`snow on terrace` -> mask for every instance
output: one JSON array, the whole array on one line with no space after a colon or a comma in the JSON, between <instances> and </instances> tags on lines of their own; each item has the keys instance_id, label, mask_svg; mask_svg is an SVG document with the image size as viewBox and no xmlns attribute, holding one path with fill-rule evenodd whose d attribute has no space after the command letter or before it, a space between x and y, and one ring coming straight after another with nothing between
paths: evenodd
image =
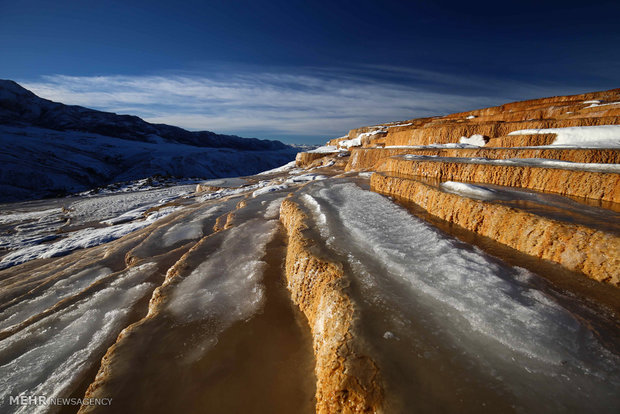
<instances>
[{"instance_id":1,"label":"snow on terrace","mask_svg":"<svg viewBox=\"0 0 620 414\"><path fill-rule=\"evenodd\" d=\"M149 215L146 219L127 223L119 224L101 228L88 228L72 232L65 237L57 241L46 244L38 244L17 249L5 255L0 262L0 269L4 269L10 267L32 260L39 258L48 258L60 256L68 253L74 250L91 247L110 242L149 225L155 221L166 216L180 207L168 207L157 211Z\"/></svg>"},{"instance_id":2,"label":"snow on terrace","mask_svg":"<svg viewBox=\"0 0 620 414\"><path fill-rule=\"evenodd\" d=\"M471 157L444 157L407 154L408 155L394 156L411 161L451 162L459 163L482 164L502 166L518 166L550 168L574 170L594 172L616 173L620 173L620 164L586 163L582 163L549 159L535 158L492 159Z\"/></svg>"},{"instance_id":3,"label":"snow on terrace","mask_svg":"<svg viewBox=\"0 0 620 414\"><path fill-rule=\"evenodd\" d=\"M92 247L117 239L149 225L179 208L174 206L165 207L147 215L146 212L151 208L163 205L190 193L194 186L175 186L161 189L118 194L109 194L90 197L83 196L61 200L51 200L50 203L66 203L64 209L58 208L46 209L39 212L10 210L10 205L0 217L0 223L11 227L11 231L7 234L0 236L0 246L10 251L0 259L0 270L38 258L48 258L63 255L77 249ZM74 231L58 234L59 230L68 223L72 226L90 226Z\"/></svg>"},{"instance_id":4,"label":"snow on terrace","mask_svg":"<svg viewBox=\"0 0 620 414\"><path fill-rule=\"evenodd\" d=\"M347 261L362 289L362 300L380 307L384 327L383 337L412 341L412 347L420 346L420 342L437 338L437 342L450 349L449 354L474 371L481 369L501 383L502 387L517 397L522 410L569 407L579 410L592 409L594 404L607 409L620 406L617 390L620 385L620 375L616 368L620 362L618 355L604 347L590 329L589 311L566 310L554 296L539 289L543 280L525 270L508 266L444 234L425 222L416 218L384 196L364 190L352 183L323 185L319 182L305 187L301 200L311 212L324 240ZM431 341L431 351L424 351L424 358L437 358L437 375L461 375L448 370L450 362L440 354ZM416 335L411 324L413 320L427 327Z\"/></svg>"},{"instance_id":5,"label":"snow on terrace","mask_svg":"<svg viewBox=\"0 0 620 414\"><path fill-rule=\"evenodd\" d=\"M362 140L363 138L384 133L386 131L383 129L378 129L370 132L361 133L355 138L347 140L339 141L338 144L340 147L345 148L357 147L362 145Z\"/></svg>"},{"instance_id":6,"label":"snow on terrace","mask_svg":"<svg viewBox=\"0 0 620 414\"><path fill-rule=\"evenodd\" d=\"M536 129L527 129L510 132L509 135L553 134L557 135L552 145L538 147L536 148L553 147L582 148L620 148L620 125L600 125L598 126L587 126L558 128Z\"/></svg>"}]
</instances>

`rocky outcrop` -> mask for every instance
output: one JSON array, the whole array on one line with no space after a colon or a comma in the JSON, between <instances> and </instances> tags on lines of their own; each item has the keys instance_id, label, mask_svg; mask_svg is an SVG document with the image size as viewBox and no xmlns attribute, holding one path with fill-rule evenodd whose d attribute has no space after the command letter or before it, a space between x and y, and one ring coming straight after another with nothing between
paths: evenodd
<instances>
[{"instance_id":1,"label":"rocky outcrop","mask_svg":"<svg viewBox=\"0 0 620 414\"><path fill-rule=\"evenodd\" d=\"M533 189L541 191L553 192L558 194L616 202L620 202L620 174L525 166L481 164L450 158L445 158L412 160L398 157L385 159L376 171L405 175L435 178L441 181L463 181Z\"/></svg>"},{"instance_id":2,"label":"rocky outcrop","mask_svg":"<svg viewBox=\"0 0 620 414\"><path fill-rule=\"evenodd\" d=\"M411 126L395 128L390 129L384 143L388 146L417 145L424 145L450 143L458 142L460 137L468 137L477 134L489 137L492 142L495 138L502 137L501 145L515 147L519 146L546 145L552 142L549 136L530 135L526 136L507 136L510 132L527 129L536 129L570 127L577 126L590 126L616 124L620 123L620 117L616 116L607 117L586 117L566 119L551 119L510 122L495 121L483 122L472 120L467 120L460 122L442 118L418 128Z\"/></svg>"},{"instance_id":3,"label":"rocky outcrop","mask_svg":"<svg viewBox=\"0 0 620 414\"><path fill-rule=\"evenodd\" d=\"M280 219L288 234L286 261L286 277L293 302L299 307L306 317L311 328L316 362L315 371L317 378L317 413L368 413L381 411L383 393L379 372L375 362L362 350L355 332L355 306L347 292L347 282L341 265L321 258L314 249L313 242L304 234L308 228L306 215L291 198L282 202Z\"/></svg>"},{"instance_id":4,"label":"rocky outcrop","mask_svg":"<svg viewBox=\"0 0 620 414\"><path fill-rule=\"evenodd\" d=\"M301 152L296 155L295 161L298 167L304 168L309 166L315 161L322 158L334 155L336 153L326 152Z\"/></svg>"},{"instance_id":5,"label":"rocky outcrop","mask_svg":"<svg viewBox=\"0 0 620 414\"><path fill-rule=\"evenodd\" d=\"M620 286L620 238L615 235L583 226L553 220L509 207L447 193L433 186L415 180L374 173L371 178L371 188L375 191L392 196L396 196L415 203L433 215L530 255L558 263L569 269L579 271L596 280Z\"/></svg>"}]
</instances>

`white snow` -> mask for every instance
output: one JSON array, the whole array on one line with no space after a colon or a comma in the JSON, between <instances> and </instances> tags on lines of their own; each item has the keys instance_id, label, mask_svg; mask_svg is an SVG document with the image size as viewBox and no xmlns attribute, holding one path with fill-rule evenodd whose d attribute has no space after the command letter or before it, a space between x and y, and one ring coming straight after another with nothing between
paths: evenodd
<instances>
[{"instance_id":1,"label":"white snow","mask_svg":"<svg viewBox=\"0 0 620 414\"><path fill-rule=\"evenodd\" d=\"M296 168L296 161L292 161L288 163L276 168L270 170L264 171L256 175L264 175L273 174L290 171ZM309 151L307 152L311 152L313 151Z\"/></svg>"},{"instance_id":2,"label":"white snow","mask_svg":"<svg viewBox=\"0 0 620 414\"><path fill-rule=\"evenodd\" d=\"M559 128L537 129L529 129L514 131L508 134L511 135L549 134L556 134L557 136L552 145L545 147L556 147L554 146L581 148L620 148L620 125L601 125L599 126L588 126Z\"/></svg>"},{"instance_id":3,"label":"white snow","mask_svg":"<svg viewBox=\"0 0 620 414\"><path fill-rule=\"evenodd\" d=\"M338 146L344 148L358 147L362 145L362 138L368 137L379 134L385 133L385 129L379 129L367 132L358 134L357 137L351 139L340 141L338 142Z\"/></svg>"},{"instance_id":4,"label":"white snow","mask_svg":"<svg viewBox=\"0 0 620 414\"><path fill-rule=\"evenodd\" d=\"M6 268L32 260L39 258L49 258L63 255L77 249L92 247L120 238L132 232L148 226L153 222L171 213L180 207L168 207L159 210L149 215L146 219L138 221L101 228L87 228L69 233L66 237L52 243L24 247L13 251L4 256L0 262L0 269Z\"/></svg>"},{"instance_id":5,"label":"white snow","mask_svg":"<svg viewBox=\"0 0 620 414\"><path fill-rule=\"evenodd\" d=\"M49 209L40 211L28 211L24 212L16 211L2 212L0 215L0 224L5 224L26 221L35 220L39 220L45 217L52 215L61 213L63 211L59 208L53 208Z\"/></svg>"},{"instance_id":6,"label":"white snow","mask_svg":"<svg viewBox=\"0 0 620 414\"><path fill-rule=\"evenodd\" d=\"M470 115L465 118L467 119L473 119L477 117L474 115Z\"/></svg>"},{"instance_id":7,"label":"white snow","mask_svg":"<svg viewBox=\"0 0 620 414\"><path fill-rule=\"evenodd\" d=\"M260 195L275 191L279 191L288 188L288 185L284 184L272 184L274 185L269 185L256 190L252 193L252 197L256 197Z\"/></svg>"},{"instance_id":8,"label":"white snow","mask_svg":"<svg viewBox=\"0 0 620 414\"><path fill-rule=\"evenodd\" d=\"M440 187L444 190L453 193L470 197L486 199L494 198L496 196L496 192L489 188L482 186L452 181L447 181L440 184Z\"/></svg>"},{"instance_id":9,"label":"white snow","mask_svg":"<svg viewBox=\"0 0 620 414\"><path fill-rule=\"evenodd\" d=\"M191 194L195 187L191 185L184 185L146 191L80 198L75 201L68 199L67 209L73 225L92 222L101 222L109 224L117 224L121 222L133 220L142 216L143 213L150 208L172 201L185 195Z\"/></svg>"},{"instance_id":10,"label":"white snow","mask_svg":"<svg viewBox=\"0 0 620 414\"><path fill-rule=\"evenodd\" d=\"M317 148L313 150L307 151L309 153L337 153L343 151L343 150L334 145L325 145L327 146L322 146Z\"/></svg>"},{"instance_id":11,"label":"white snow","mask_svg":"<svg viewBox=\"0 0 620 414\"><path fill-rule=\"evenodd\" d=\"M459 143L464 144L480 147L484 146L486 143L483 136L479 134L475 134L468 138L464 136L463 136L459 139Z\"/></svg>"},{"instance_id":12,"label":"white snow","mask_svg":"<svg viewBox=\"0 0 620 414\"><path fill-rule=\"evenodd\" d=\"M0 341L0 400L7 402L9 397L21 394L30 395L43 395L47 397L68 397L80 376L99 364L102 354L118 334L134 304L150 292L155 285L143 282L157 268L154 264L148 263L125 271L106 287L65 308L54 313L18 332ZM14 412L25 413L37 413L49 411L49 407L34 405L29 406L12 406Z\"/></svg>"},{"instance_id":13,"label":"white snow","mask_svg":"<svg viewBox=\"0 0 620 414\"><path fill-rule=\"evenodd\" d=\"M0 232L0 249L14 250L15 249L40 243L58 238L57 232L67 221L67 216L63 213L61 209L54 208L45 210L38 212L34 211L24 212L12 212L0 217L4 219L4 223L0 223L8 230Z\"/></svg>"},{"instance_id":14,"label":"white snow","mask_svg":"<svg viewBox=\"0 0 620 414\"><path fill-rule=\"evenodd\" d=\"M306 173L308 174L297 175L293 176L285 181L285 182L290 184L307 182L310 181L323 180L327 178L326 176L318 174L310 173Z\"/></svg>"},{"instance_id":15,"label":"white snow","mask_svg":"<svg viewBox=\"0 0 620 414\"><path fill-rule=\"evenodd\" d=\"M386 146L383 148L392 149L439 149L462 148L476 148L480 146L466 143L445 143L443 144L431 144L427 145L407 146Z\"/></svg>"},{"instance_id":16,"label":"white snow","mask_svg":"<svg viewBox=\"0 0 620 414\"><path fill-rule=\"evenodd\" d=\"M620 102L611 102L609 103L593 103L588 106L584 107L586 108L589 108L605 106L615 105L619 105L620 103Z\"/></svg>"},{"instance_id":17,"label":"white snow","mask_svg":"<svg viewBox=\"0 0 620 414\"><path fill-rule=\"evenodd\" d=\"M586 104L599 104L602 102L599 100L587 100L589 101L584 101L581 103Z\"/></svg>"}]
</instances>

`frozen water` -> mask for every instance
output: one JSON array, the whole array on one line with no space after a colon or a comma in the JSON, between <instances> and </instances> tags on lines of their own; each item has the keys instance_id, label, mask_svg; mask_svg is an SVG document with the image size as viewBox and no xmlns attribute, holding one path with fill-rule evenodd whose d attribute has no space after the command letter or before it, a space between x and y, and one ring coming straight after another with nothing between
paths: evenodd
<instances>
[{"instance_id":1,"label":"frozen water","mask_svg":"<svg viewBox=\"0 0 620 414\"><path fill-rule=\"evenodd\" d=\"M447 181L440 184L441 188L449 192L461 195L485 199L492 198L496 197L497 192L487 187L476 185L459 182Z\"/></svg>"},{"instance_id":2,"label":"frozen water","mask_svg":"<svg viewBox=\"0 0 620 414\"><path fill-rule=\"evenodd\" d=\"M252 193L252 197L256 197L260 195L275 191L279 191L288 188L288 185L284 184L272 184L274 185L269 185L256 190Z\"/></svg>"},{"instance_id":3,"label":"frozen water","mask_svg":"<svg viewBox=\"0 0 620 414\"><path fill-rule=\"evenodd\" d=\"M80 376L97 364L102 353L122 328L125 320L133 305L152 290L153 285L144 281L155 268L154 264L148 263L128 270L103 289L66 308L52 314L1 341L0 342L0 399L6 403L2 407L5 412L35 413L49 411L47 406L10 406L6 404L10 396L23 395L43 395L47 397L65 397L69 395Z\"/></svg>"},{"instance_id":4,"label":"frozen water","mask_svg":"<svg viewBox=\"0 0 620 414\"><path fill-rule=\"evenodd\" d=\"M81 271L58 280L39 294L31 298L26 298L0 312L0 331L4 330L20 323L50 308L60 301L68 297L75 295L96 281L112 273L110 269L98 266L95 266Z\"/></svg>"},{"instance_id":5,"label":"frozen water","mask_svg":"<svg viewBox=\"0 0 620 414\"><path fill-rule=\"evenodd\" d=\"M618 355L604 347L589 328L589 323L561 306L554 298L538 290L530 281L536 277L525 270L504 265L475 249L466 248L459 242L441 233L382 196L362 189L351 183L324 185L320 182L306 187L301 199L312 212L322 237L326 239L328 245L345 257L365 288L364 299L380 304L391 303L419 322L430 323L427 329L447 335L454 347L458 347L508 386L520 398L533 404L538 398L553 406L559 392L569 406L589 406L583 400L584 395L600 399L601 406L620 404L614 391L620 386L620 376L617 369L620 363ZM408 293L401 289L391 292L385 288L386 277L407 287ZM407 329L400 331L394 329L389 330L399 337L408 337ZM480 355L481 347L486 351Z\"/></svg>"},{"instance_id":6,"label":"frozen water","mask_svg":"<svg viewBox=\"0 0 620 414\"><path fill-rule=\"evenodd\" d=\"M187 322L209 318L217 319L222 326L227 326L236 321L246 319L255 313L262 304L264 294L263 292L262 277L265 264L262 259L266 251L266 246L274 235L277 228L277 221L271 220L254 219L226 231L221 247L180 282L174 289L168 308L179 321Z\"/></svg>"}]
</instances>

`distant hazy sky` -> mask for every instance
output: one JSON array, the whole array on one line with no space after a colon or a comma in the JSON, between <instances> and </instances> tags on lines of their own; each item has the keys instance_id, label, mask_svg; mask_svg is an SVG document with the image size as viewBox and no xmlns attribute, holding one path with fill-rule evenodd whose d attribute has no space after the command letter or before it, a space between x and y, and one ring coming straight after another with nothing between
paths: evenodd
<instances>
[{"instance_id":1,"label":"distant hazy sky","mask_svg":"<svg viewBox=\"0 0 620 414\"><path fill-rule=\"evenodd\" d=\"M495 1L491 2L453 1L295 1L226 0L208 1L125 1L0 0L0 78L13 79L45 98L114 112L135 114L148 120L197 129L295 142L321 142L358 126L472 109L515 100L620 87L620 1Z\"/></svg>"}]
</instances>

